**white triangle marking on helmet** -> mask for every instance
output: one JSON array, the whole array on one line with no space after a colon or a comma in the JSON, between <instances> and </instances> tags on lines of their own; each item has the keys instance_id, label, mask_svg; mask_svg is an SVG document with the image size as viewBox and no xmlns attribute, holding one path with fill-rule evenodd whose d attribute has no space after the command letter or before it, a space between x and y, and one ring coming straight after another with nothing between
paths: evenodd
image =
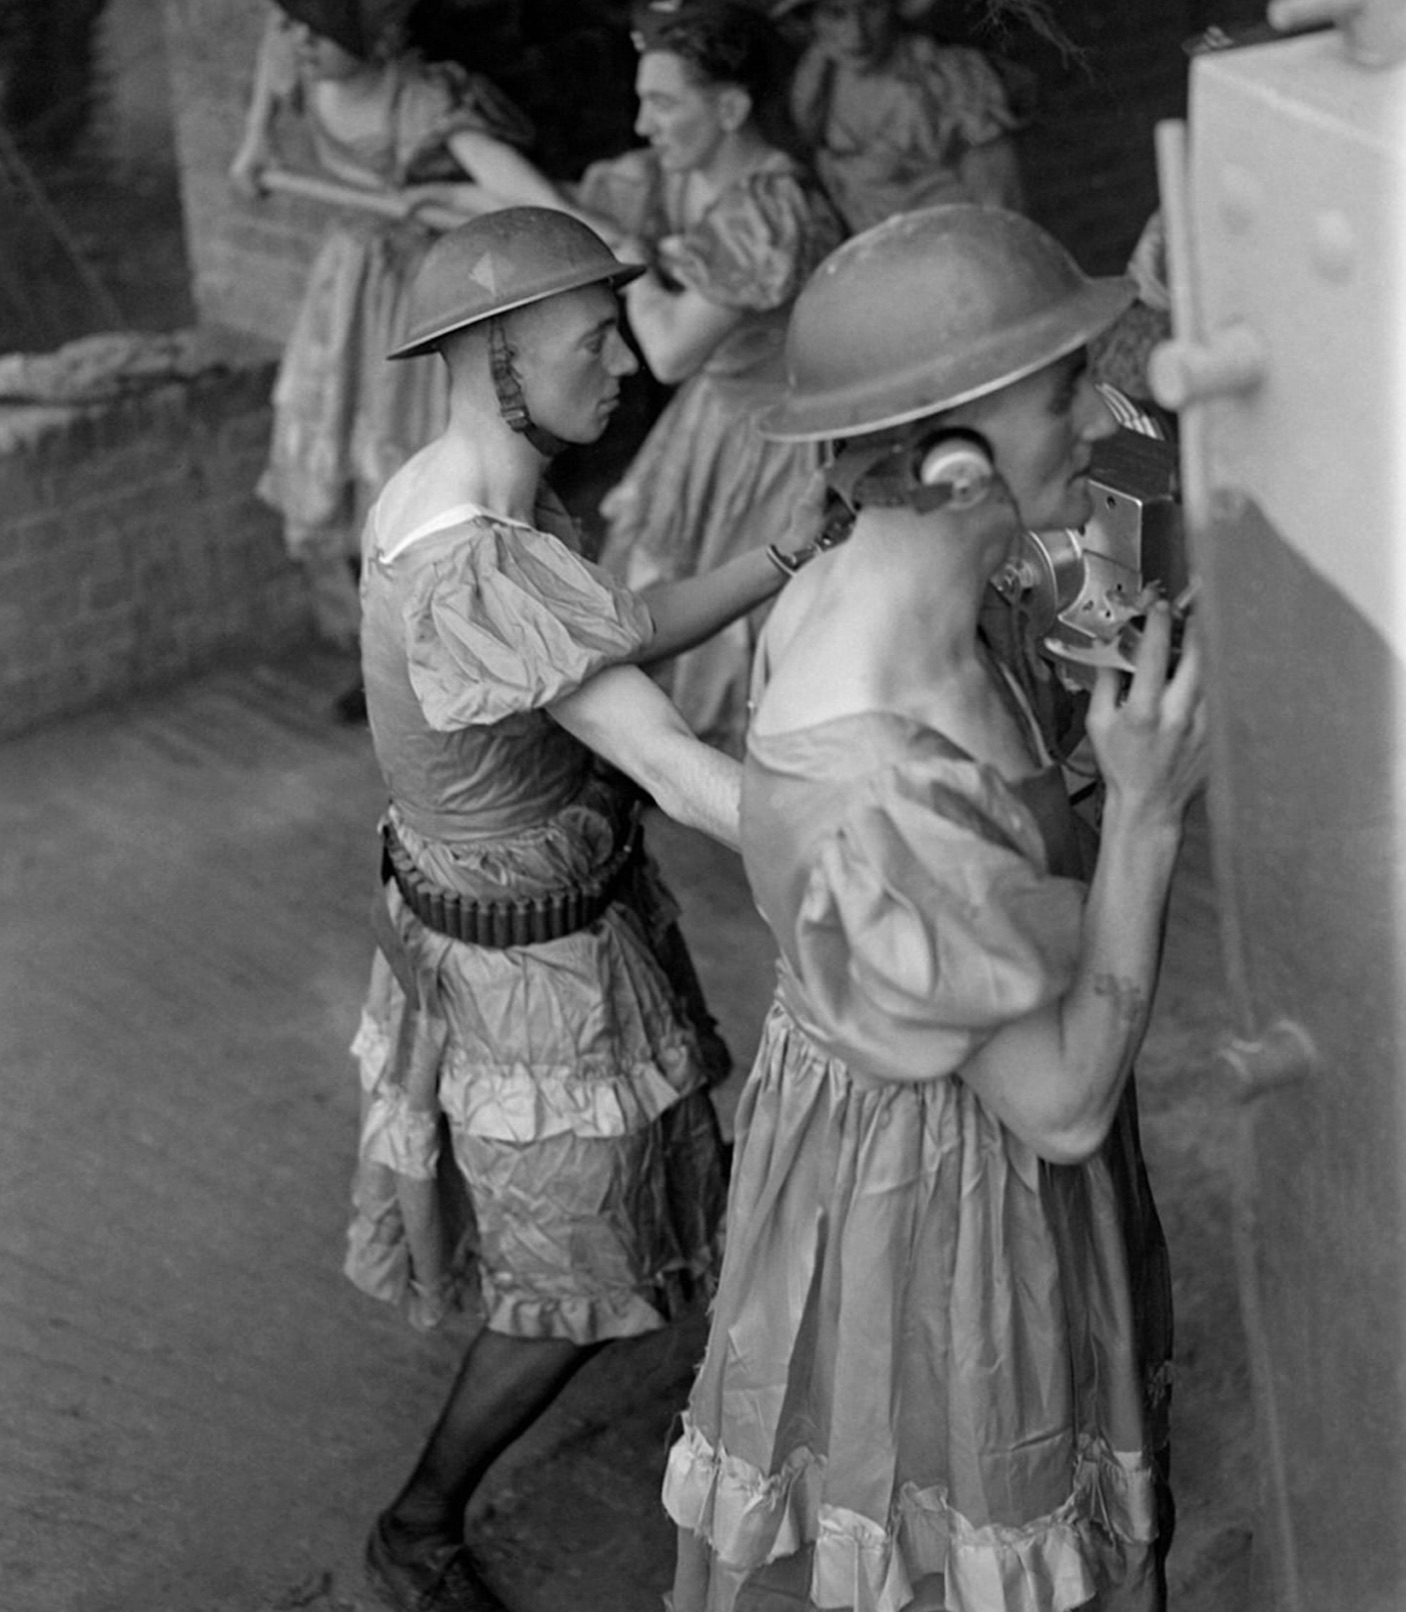
<instances>
[{"instance_id":1,"label":"white triangle marking on helmet","mask_svg":"<svg viewBox=\"0 0 1406 1612\"><path fill-rule=\"evenodd\" d=\"M470 272L470 277L489 294L496 294L498 289L495 256L491 251L485 253L477 262Z\"/></svg>"}]
</instances>

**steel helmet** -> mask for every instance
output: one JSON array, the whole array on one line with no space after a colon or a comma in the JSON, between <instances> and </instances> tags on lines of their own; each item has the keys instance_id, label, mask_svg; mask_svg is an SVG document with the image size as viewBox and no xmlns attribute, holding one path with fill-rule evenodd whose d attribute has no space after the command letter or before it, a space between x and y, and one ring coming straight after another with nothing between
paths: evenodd
<instances>
[{"instance_id":1,"label":"steel helmet","mask_svg":"<svg viewBox=\"0 0 1406 1612\"><path fill-rule=\"evenodd\" d=\"M444 337L482 321L566 292L601 282L616 288L644 272L641 266L622 263L592 228L565 212L543 207L515 207L489 212L439 236L422 257L411 287L404 341L387 355L392 359L410 358L433 350Z\"/></svg>"},{"instance_id":2,"label":"steel helmet","mask_svg":"<svg viewBox=\"0 0 1406 1612\"><path fill-rule=\"evenodd\" d=\"M847 241L820 265L793 306L786 341L787 396L760 416L760 431L768 438L797 441L840 438L897 426L1000 389L1075 351L1113 322L1134 298L1134 286L1124 277L1089 279L1057 241L1028 218L1002 209L953 203L896 216Z\"/></svg>"}]
</instances>

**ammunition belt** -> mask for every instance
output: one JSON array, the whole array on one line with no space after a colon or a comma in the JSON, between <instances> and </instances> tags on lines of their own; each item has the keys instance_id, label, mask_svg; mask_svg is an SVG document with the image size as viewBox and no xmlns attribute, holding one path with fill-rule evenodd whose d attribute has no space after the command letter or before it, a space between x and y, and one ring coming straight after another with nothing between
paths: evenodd
<instances>
[{"instance_id":1,"label":"ammunition belt","mask_svg":"<svg viewBox=\"0 0 1406 1612\"><path fill-rule=\"evenodd\" d=\"M501 948L542 944L586 928L604 913L643 848L639 820L632 817L619 847L593 878L531 897L503 900L479 901L435 884L414 864L389 821L383 824L382 882L394 882L407 906L425 926L456 940L475 946Z\"/></svg>"}]
</instances>

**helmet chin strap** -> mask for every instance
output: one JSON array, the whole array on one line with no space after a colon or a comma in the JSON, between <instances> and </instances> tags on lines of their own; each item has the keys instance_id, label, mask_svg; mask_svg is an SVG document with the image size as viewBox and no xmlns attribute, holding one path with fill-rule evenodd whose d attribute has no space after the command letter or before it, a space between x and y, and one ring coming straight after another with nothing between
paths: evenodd
<instances>
[{"instance_id":1,"label":"helmet chin strap","mask_svg":"<svg viewBox=\"0 0 1406 1612\"><path fill-rule=\"evenodd\" d=\"M540 454L551 459L571 445L531 420L519 377L513 365L512 358L501 316L489 320L489 349L492 380L501 416L513 431L523 435Z\"/></svg>"}]
</instances>

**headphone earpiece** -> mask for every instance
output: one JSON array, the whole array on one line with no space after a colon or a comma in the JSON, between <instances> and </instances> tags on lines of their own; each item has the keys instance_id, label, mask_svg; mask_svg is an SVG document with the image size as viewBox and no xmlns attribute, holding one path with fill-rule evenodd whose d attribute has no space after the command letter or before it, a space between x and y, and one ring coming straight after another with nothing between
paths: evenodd
<instances>
[{"instance_id":1,"label":"headphone earpiece","mask_svg":"<svg viewBox=\"0 0 1406 1612\"><path fill-rule=\"evenodd\" d=\"M913 501L919 509L935 507L938 502L959 509L972 507L985 497L995 473L989 445L977 432L949 428L919 442L913 452L914 478L919 489L942 490L943 496L930 502Z\"/></svg>"},{"instance_id":2,"label":"headphone earpiece","mask_svg":"<svg viewBox=\"0 0 1406 1612\"><path fill-rule=\"evenodd\" d=\"M894 507L906 505L924 513L944 506L962 510L978 504L986 495L995 473L992 452L984 437L974 431L948 427L929 432L913 440L892 440L878 444L839 443L825 475L831 487L855 511L867 505Z\"/></svg>"}]
</instances>

